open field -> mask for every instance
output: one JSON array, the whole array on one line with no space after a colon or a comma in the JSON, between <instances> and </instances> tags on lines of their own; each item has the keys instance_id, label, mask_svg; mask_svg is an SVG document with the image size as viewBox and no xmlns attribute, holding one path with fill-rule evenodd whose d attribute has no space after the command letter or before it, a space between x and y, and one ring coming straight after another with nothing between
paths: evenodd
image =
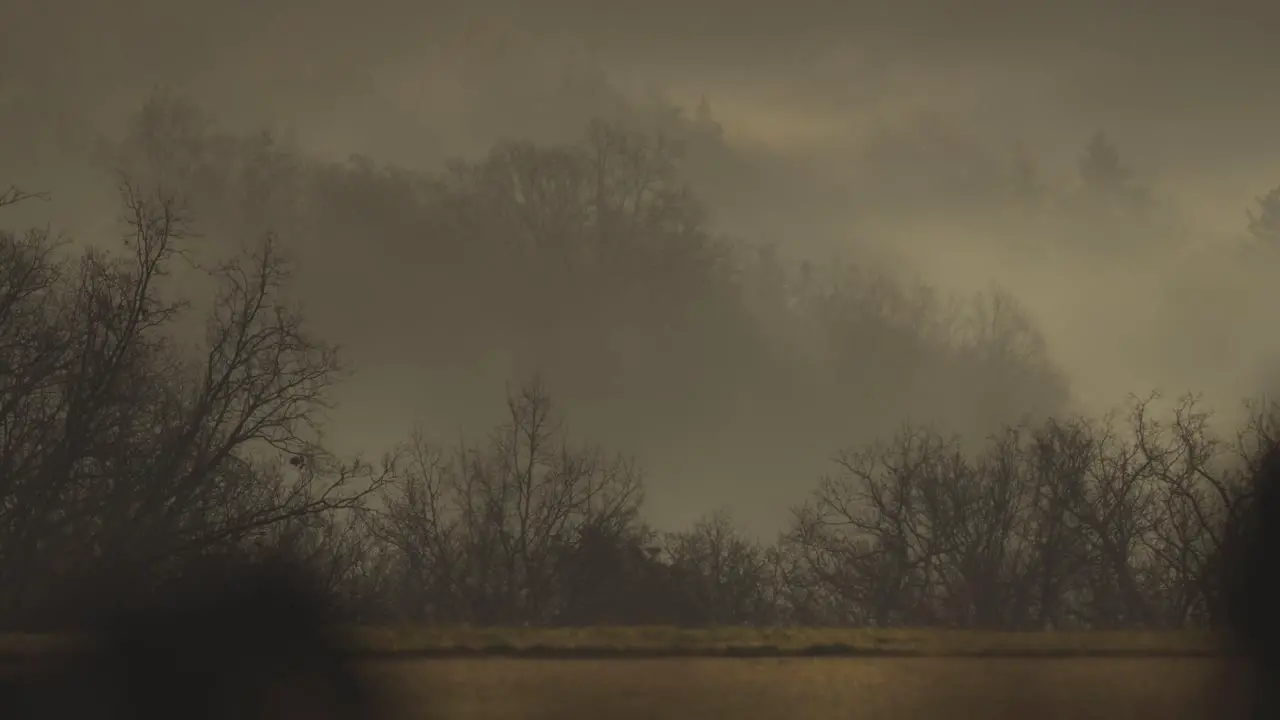
<instances>
[{"instance_id":1,"label":"open field","mask_svg":"<svg viewBox=\"0 0 1280 720\"><path fill-rule=\"evenodd\" d=\"M1165 720L1236 717L1226 704L1232 679L1212 635L1189 633L1109 632L1007 633L920 630L596 628L569 629L414 628L346 629L342 641L368 657L362 665L387 687L395 720L542 718L732 718L743 720L823 718L1161 718ZM84 648L84 640L63 636L0 636L0 654L20 667L28 660Z\"/></svg>"},{"instance_id":2,"label":"open field","mask_svg":"<svg viewBox=\"0 0 1280 720\"><path fill-rule=\"evenodd\" d=\"M1037 633L887 628L752 628L736 627L689 629L661 627L505 628L359 628L344 631L344 643L372 655L429 656L506 655L541 657L626 657L754 656L763 657L802 656L1006 656L1029 657L1100 656L1205 656L1219 653L1219 643L1212 634L1197 632L1110 631Z\"/></svg>"},{"instance_id":3,"label":"open field","mask_svg":"<svg viewBox=\"0 0 1280 720\"><path fill-rule=\"evenodd\" d=\"M405 720L436 718L503 720L508 718L671 719L733 718L743 720L858 718L891 719L973 718L1102 719L1160 718L1167 720L1232 717L1223 692L1225 674L1222 662L1204 658L1083 658L1024 660L1005 658L771 658L628 660L521 660L505 658L371 661L378 678L387 680L399 701L394 715Z\"/></svg>"},{"instance_id":4,"label":"open field","mask_svg":"<svg viewBox=\"0 0 1280 720\"><path fill-rule=\"evenodd\" d=\"M735 627L696 629L655 627L512 628L426 627L365 628L338 629L340 642L356 652L373 657L451 657L500 656L546 658L663 657L824 657L832 656L929 657L1201 657L1219 654L1220 645L1212 634L1193 632L1109 631L1027 633L921 629L771 628L762 629ZM87 645L82 637L48 635L0 635L0 657L14 659L51 653L73 652Z\"/></svg>"}]
</instances>

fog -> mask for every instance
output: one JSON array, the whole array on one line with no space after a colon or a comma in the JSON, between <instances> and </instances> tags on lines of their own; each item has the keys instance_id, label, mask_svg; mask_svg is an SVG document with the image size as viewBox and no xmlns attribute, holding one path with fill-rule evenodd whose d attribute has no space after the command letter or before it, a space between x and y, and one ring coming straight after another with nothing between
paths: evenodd
<instances>
[{"instance_id":1,"label":"fog","mask_svg":"<svg viewBox=\"0 0 1280 720\"><path fill-rule=\"evenodd\" d=\"M50 193L50 202L12 209L5 221L46 223L83 241L112 232L115 168L166 181L187 196L206 250L274 229L295 255L297 295L320 333L344 345L354 376L344 384L327 433L336 448L377 451L400 440L415 422L445 441L484 431L502 412L504 383L538 372L545 377L574 434L638 456L647 471L649 513L659 526L680 526L715 506L728 505L749 528L772 532L840 447L872 441L908 422L931 423L975 437L1030 414L1105 412L1134 394L1200 392L1224 414L1279 381L1280 340L1261 333L1280 297L1271 281L1280 260L1249 236L1246 209L1280 182L1278 11L1265 2L790 2L752 9L725 2L540 2L188 3L6 0L0 11L0 181ZM629 153L587 132L591 119L682 140L685 153L671 176L690 185L699 207L663 199L662 211L706 215L696 233L677 221L653 231L672 247L596 277L495 265L487 249L511 232L501 203L474 210L520 162L555 163L552 155L489 156L505 140ZM1090 187L1079 160L1100 130L1123 166ZM451 185L441 179L448 160L468 161L475 172ZM275 132L276 144L253 144L263 129Z\"/></svg>"}]
</instances>

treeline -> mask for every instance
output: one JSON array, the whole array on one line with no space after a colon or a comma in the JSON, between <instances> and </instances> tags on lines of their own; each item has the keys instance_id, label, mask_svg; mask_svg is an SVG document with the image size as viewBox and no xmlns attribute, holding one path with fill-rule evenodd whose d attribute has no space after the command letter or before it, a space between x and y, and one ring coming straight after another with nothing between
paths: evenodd
<instances>
[{"instance_id":1,"label":"treeline","mask_svg":"<svg viewBox=\"0 0 1280 720\"><path fill-rule=\"evenodd\" d=\"M324 451L319 431L328 392L342 375L334 347L315 337L281 294L288 270L271 240L231 261L199 270L217 287L197 344L174 332L188 308L167 278L183 258L184 219L172 204L123 186L129 233L120 252L68 252L43 231L0 235L0 612L8 629L57 626L114 589L161 588L194 559L216 554L285 554L318 570L341 606L354 621L501 624L705 624L908 625L1038 629L1048 627L1179 627L1220 621L1218 566L1227 531L1248 501L1248 476L1276 437L1270 409L1260 406L1245 431L1229 439L1213 433L1206 414L1188 400L1162 415L1139 401L1121 418L1050 420L1006 428L976 450L924 428L907 428L888 442L843 452L774 543L761 543L738 530L727 513L717 511L681 533L656 533L643 518L643 473L634 459L572 438L544 385L534 380L511 388L504 420L485 437L444 444L418 434L376 464L336 459Z\"/></svg>"},{"instance_id":2,"label":"treeline","mask_svg":"<svg viewBox=\"0 0 1280 720\"><path fill-rule=\"evenodd\" d=\"M533 383L511 394L507 419L481 442L439 446L419 437L403 449L397 469L374 503L348 518L345 561L335 566L331 552L308 546L332 571L335 584L369 620L510 625L647 624L711 625L908 626L1035 630L1058 628L1178 628L1217 625L1225 620L1221 561L1229 538L1249 507L1252 477L1263 454L1278 439L1271 413L1258 412L1245 431L1230 439L1216 436L1190 398L1158 418L1149 401L1134 401L1127 416L1097 420L1075 419L1008 428L975 453L926 428L908 428L888 442L840 453L833 474L818 483L774 542L760 543L737 528L727 510L712 512L685 531L658 533L644 523L642 474L631 459L567 439L548 395Z\"/></svg>"}]
</instances>

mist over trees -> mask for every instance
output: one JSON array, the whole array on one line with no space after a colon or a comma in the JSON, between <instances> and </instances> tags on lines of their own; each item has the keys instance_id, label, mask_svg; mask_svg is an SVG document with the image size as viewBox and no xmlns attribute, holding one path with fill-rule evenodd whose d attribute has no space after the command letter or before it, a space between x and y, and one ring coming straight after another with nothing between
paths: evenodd
<instances>
[{"instance_id":1,"label":"mist over trees","mask_svg":"<svg viewBox=\"0 0 1280 720\"><path fill-rule=\"evenodd\" d=\"M725 482L756 465L793 456L820 457L851 434L872 438L910 417L982 433L1005 422L1061 409L1067 397L1065 381L1049 360L1039 332L1016 300L999 289L969 297L946 294L869 262L809 263L771 248L744 244L714 233L708 211L681 175L698 132L715 132L708 117L644 132L645 116L633 123L594 121L575 142L556 145L511 141L430 174L355 159L339 163L318 160L268 134L242 136L219 131L197 106L163 93L142 109L124 143L107 158L111 166L180 189L213 249L219 239L273 232L296 253L301 271L294 287L323 332L341 339L359 369L388 358L414 371L416 385L401 392L429 411L450 419L475 407L474 399L509 379L540 372L575 415L601 431L600 440L684 461L692 454L725 459ZM774 458L751 458L768 448Z\"/></svg>"},{"instance_id":2,"label":"mist over trees","mask_svg":"<svg viewBox=\"0 0 1280 720\"><path fill-rule=\"evenodd\" d=\"M274 135L225 133L195 104L160 93L141 109L123 142L102 147L103 166L121 169L122 238L107 249L39 230L0 232L0 618L11 627L50 627L78 613L76 589L106 582L161 585L187 561L216 553L285 554L317 567L352 620L522 625L601 623L907 625L1033 629L1052 627L1180 627L1221 621L1218 574L1224 534L1248 502L1248 479L1276 435L1271 405L1253 405L1243 430L1219 426L1193 397L1170 406L1135 398L1122 416L1082 417L1031 313L1007 290L955 296L857 257L822 264L719 234L683 172L689 144L717 137L710 109L645 126L597 119L577 139L560 143L508 142L430 173L355 159L327 162ZM508 383L506 406L488 433L449 439L419 428L373 463L338 452L325 415L347 374L390 356L413 368L441 414L475 417L478 394ZM826 464L821 479L790 469L770 481L795 490L776 538L743 525L718 501L684 529L660 528L645 506L646 488L662 485L650 457L694 458L736 474L763 461ZM1081 155L1078 192L1061 193L1060 212L1145 214L1151 206L1105 134L1097 133ZM974 156L964 179L986 172L1003 191L1051 198L1028 156L1005 171ZM1248 217L1255 239L1268 223L1268 195ZM404 402L418 403L423 389L403 387ZM0 206L32 200L13 189Z\"/></svg>"}]
</instances>

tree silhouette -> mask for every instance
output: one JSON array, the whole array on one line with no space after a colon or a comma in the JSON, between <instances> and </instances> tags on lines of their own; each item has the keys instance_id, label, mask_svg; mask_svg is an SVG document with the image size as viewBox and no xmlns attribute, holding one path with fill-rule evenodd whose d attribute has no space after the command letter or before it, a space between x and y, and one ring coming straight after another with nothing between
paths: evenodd
<instances>
[{"instance_id":1,"label":"tree silhouette","mask_svg":"<svg viewBox=\"0 0 1280 720\"><path fill-rule=\"evenodd\" d=\"M1248 221L1248 231L1250 235L1256 242L1270 246L1280 247L1280 185L1264 195L1256 198L1257 211L1250 209L1246 210Z\"/></svg>"},{"instance_id":2,"label":"tree silhouette","mask_svg":"<svg viewBox=\"0 0 1280 720\"><path fill-rule=\"evenodd\" d=\"M150 583L189 557L258 540L275 525L359 504L386 477L385 471L332 458L316 443L316 421L341 370L335 347L312 335L302 317L282 296L289 268L272 239L210 268L195 267L184 243L189 223L172 197L146 195L127 180L121 187L126 235L115 254L94 248L72 256L45 231L0 235L0 426L0 605L7 623L50 622L90 598L64 589L83 582ZM170 276L185 264L216 288L205 317L203 342L181 343L174 334L189 311L189 301L176 292ZM303 454L317 460L284 473L284 458Z\"/></svg>"},{"instance_id":3,"label":"tree silhouette","mask_svg":"<svg viewBox=\"0 0 1280 720\"><path fill-rule=\"evenodd\" d=\"M1109 213L1137 214L1146 210L1151 202L1147 190L1136 182L1132 170L1123 163L1117 145L1102 131L1098 131L1090 138L1078 161L1078 172L1087 200L1094 208Z\"/></svg>"},{"instance_id":4,"label":"tree silhouette","mask_svg":"<svg viewBox=\"0 0 1280 720\"><path fill-rule=\"evenodd\" d=\"M1087 187L1096 191L1114 193L1125 187L1132 180L1132 172L1122 164L1118 149L1103 131L1098 131L1089 140L1079 162L1079 173L1082 181Z\"/></svg>"}]
</instances>

